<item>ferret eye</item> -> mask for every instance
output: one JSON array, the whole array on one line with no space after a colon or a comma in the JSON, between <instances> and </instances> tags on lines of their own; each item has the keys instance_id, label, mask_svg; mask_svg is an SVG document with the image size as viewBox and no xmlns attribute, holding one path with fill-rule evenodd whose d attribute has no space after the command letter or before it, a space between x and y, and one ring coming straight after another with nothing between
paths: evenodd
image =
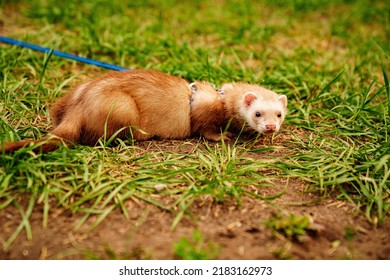
<instances>
[{"instance_id":1,"label":"ferret eye","mask_svg":"<svg viewBox=\"0 0 390 280\"><path fill-rule=\"evenodd\" d=\"M256 112L255 115L257 117L261 117L261 113L260 112Z\"/></svg>"},{"instance_id":2,"label":"ferret eye","mask_svg":"<svg viewBox=\"0 0 390 280\"><path fill-rule=\"evenodd\" d=\"M277 117L280 118L281 118L282 114L280 113L278 113Z\"/></svg>"}]
</instances>

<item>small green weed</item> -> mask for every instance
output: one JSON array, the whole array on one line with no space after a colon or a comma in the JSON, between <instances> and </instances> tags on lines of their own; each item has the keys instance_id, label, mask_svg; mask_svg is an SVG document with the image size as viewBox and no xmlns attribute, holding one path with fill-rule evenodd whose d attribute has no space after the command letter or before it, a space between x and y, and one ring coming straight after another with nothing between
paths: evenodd
<instances>
[{"instance_id":1,"label":"small green weed","mask_svg":"<svg viewBox=\"0 0 390 280\"><path fill-rule=\"evenodd\" d=\"M310 224L310 219L306 216L301 216L290 213L288 215L284 216L275 215L274 217L264 222L265 225L271 229L275 233L277 233L291 239L298 240L301 236L306 234Z\"/></svg>"},{"instance_id":2,"label":"small green weed","mask_svg":"<svg viewBox=\"0 0 390 280\"><path fill-rule=\"evenodd\" d=\"M180 240L173 245L174 249L175 255L181 259L186 260L204 260L215 259L219 255L220 251L220 246L216 244L211 242L207 242L198 230L194 230L192 234L192 238L188 239L185 237L181 237Z\"/></svg>"}]
</instances>

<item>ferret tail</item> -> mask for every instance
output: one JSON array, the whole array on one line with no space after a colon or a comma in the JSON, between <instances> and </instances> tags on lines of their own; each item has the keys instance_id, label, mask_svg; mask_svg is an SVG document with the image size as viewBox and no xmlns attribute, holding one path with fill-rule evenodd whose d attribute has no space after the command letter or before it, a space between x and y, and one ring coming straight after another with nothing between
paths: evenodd
<instances>
[{"instance_id":1,"label":"ferret tail","mask_svg":"<svg viewBox=\"0 0 390 280\"><path fill-rule=\"evenodd\" d=\"M50 135L38 140L25 140L14 142L5 142L4 144L0 144L0 154L2 153L11 154L18 150L31 145L33 146L33 151L37 153L41 152L44 153L52 152L53 151L64 145L71 146L72 142L66 139L61 138L53 135Z\"/></svg>"},{"instance_id":2,"label":"ferret tail","mask_svg":"<svg viewBox=\"0 0 390 280\"><path fill-rule=\"evenodd\" d=\"M62 146L72 147L76 143L79 141L81 130L81 125L77 122L72 122L72 120L64 120L50 133L46 136L41 139L35 140L24 140L16 142L10 142L0 143L0 153L13 153L18 150L31 145L33 146L33 151L37 153L41 152L44 153L52 152Z\"/></svg>"}]
</instances>

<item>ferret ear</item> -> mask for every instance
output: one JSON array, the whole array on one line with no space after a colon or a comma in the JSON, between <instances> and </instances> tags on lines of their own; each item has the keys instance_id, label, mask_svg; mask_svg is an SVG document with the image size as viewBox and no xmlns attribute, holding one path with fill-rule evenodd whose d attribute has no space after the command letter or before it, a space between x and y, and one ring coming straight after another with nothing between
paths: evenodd
<instances>
[{"instance_id":1,"label":"ferret ear","mask_svg":"<svg viewBox=\"0 0 390 280\"><path fill-rule=\"evenodd\" d=\"M285 95L279 95L278 99L279 99L282 104L283 104L284 108L287 108L287 96Z\"/></svg>"},{"instance_id":2,"label":"ferret ear","mask_svg":"<svg viewBox=\"0 0 390 280\"><path fill-rule=\"evenodd\" d=\"M251 92L247 92L247 94L246 92L243 98L244 102L244 104L247 108L248 107L257 99L257 95L255 93Z\"/></svg>"},{"instance_id":3,"label":"ferret ear","mask_svg":"<svg viewBox=\"0 0 390 280\"><path fill-rule=\"evenodd\" d=\"M228 90L233 89L234 85L233 87L233 84L223 84L221 88L222 91L224 91Z\"/></svg>"},{"instance_id":4,"label":"ferret ear","mask_svg":"<svg viewBox=\"0 0 390 280\"><path fill-rule=\"evenodd\" d=\"M189 86L191 90L192 93L196 93L198 89L196 82L193 82L189 84Z\"/></svg>"}]
</instances>

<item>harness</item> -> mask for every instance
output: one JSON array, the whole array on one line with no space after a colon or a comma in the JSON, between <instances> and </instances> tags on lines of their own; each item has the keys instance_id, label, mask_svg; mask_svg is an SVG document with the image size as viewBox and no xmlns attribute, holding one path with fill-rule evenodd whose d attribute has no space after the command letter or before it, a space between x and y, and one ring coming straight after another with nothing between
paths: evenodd
<instances>
[{"instance_id":1,"label":"harness","mask_svg":"<svg viewBox=\"0 0 390 280\"><path fill-rule=\"evenodd\" d=\"M191 91L191 97L190 95L189 104L191 108L193 103L194 98L193 100L193 95L197 93L198 89L196 85L196 82L193 82L189 84L189 87ZM225 91L221 89L216 89L216 90L221 96L225 95ZM215 88L214 84L213 87Z\"/></svg>"}]
</instances>

